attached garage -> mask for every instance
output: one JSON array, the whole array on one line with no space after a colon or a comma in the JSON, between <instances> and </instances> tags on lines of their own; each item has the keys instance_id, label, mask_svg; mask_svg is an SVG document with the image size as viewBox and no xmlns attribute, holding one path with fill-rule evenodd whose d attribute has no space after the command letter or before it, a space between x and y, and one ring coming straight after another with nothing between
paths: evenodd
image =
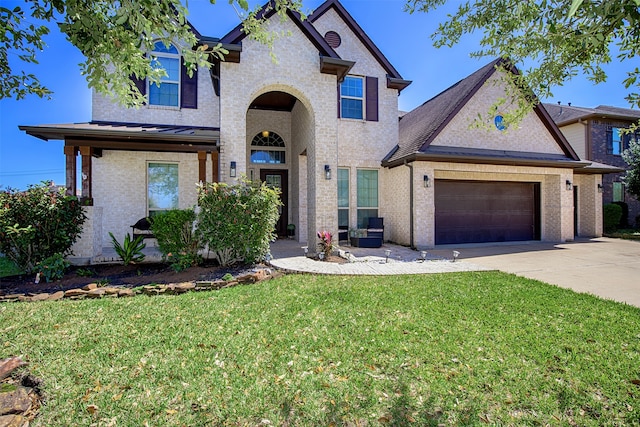
<instances>
[{"instance_id":1,"label":"attached garage","mask_svg":"<svg viewBox=\"0 0 640 427\"><path fill-rule=\"evenodd\" d=\"M529 182L462 181L453 180L435 180L435 245L450 244L495 242L540 240L540 184Z\"/></svg>"}]
</instances>

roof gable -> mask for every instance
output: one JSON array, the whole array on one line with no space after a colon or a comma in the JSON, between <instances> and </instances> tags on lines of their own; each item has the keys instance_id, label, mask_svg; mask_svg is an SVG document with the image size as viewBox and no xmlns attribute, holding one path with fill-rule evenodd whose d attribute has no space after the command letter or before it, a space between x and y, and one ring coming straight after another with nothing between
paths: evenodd
<instances>
[{"instance_id":1,"label":"roof gable","mask_svg":"<svg viewBox=\"0 0 640 427\"><path fill-rule=\"evenodd\" d=\"M339 55L335 52L322 36L316 30L308 19L303 20L299 13L287 9L286 12L288 18L292 20L301 31L311 42L318 50L321 55L333 58L340 59ZM232 30L219 40L224 44L239 44L248 36L243 31L243 26L241 22ZM257 19L269 19L276 15L275 2L271 0L261 8L257 15Z\"/></svg>"},{"instance_id":2,"label":"roof gable","mask_svg":"<svg viewBox=\"0 0 640 427\"><path fill-rule=\"evenodd\" d=\"M368 50L376 61L381 65L391 79L402 79L400 74L393 66L360 26L338 0L327 0L322 4L307 18L310 23L315 22L330 10L334 10L338 15L342 19L352 32Z\"/></svg>"},{"instance_id":3,"label":"roof gable","mask_svg":"<svg viewBox=\"0 0 640 427\"><path fill-rule=\"evenodd\" d=\"M460 81L402 117L399 126L399 145L387 155L383 162L384 166L395 166L406 161L410 161L430 155L439 156L443 155L442 147L432 147L431 145L442 133L449 123L451 123L478 93L499 68L511 73L519 72L504 59L496 59ZM538 105L534 108L534 112L553 140L554 153L542 152L540 157L551 159L557 159L557 152L564 160L575 161L579 160L577 155L542 106ZM483 153L488 158L496 158L500 156L501 151L487 147L471 147L459 146L455 151L462 157L471 150L476 158ZM517 150L511 150L510 153L517 153ZM524 157L530 157L530 153Z\"/></svg>"}]
</instances>

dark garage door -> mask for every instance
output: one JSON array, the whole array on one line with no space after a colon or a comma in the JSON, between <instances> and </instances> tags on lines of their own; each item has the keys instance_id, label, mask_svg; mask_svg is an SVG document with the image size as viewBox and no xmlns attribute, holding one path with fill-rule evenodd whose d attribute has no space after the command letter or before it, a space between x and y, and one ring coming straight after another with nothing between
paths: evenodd
<instances>
[{"instance_id":1,"label":"dark garage door","mask_svg":"<svg viewBox=\"0 0 640 427\"><path fill-rule=\"evenodd\" d=\"M435 244L441 244L540 240L540 188L538 183L507 182L463 181L435 180Z\"/></svg>"}]
</instances>

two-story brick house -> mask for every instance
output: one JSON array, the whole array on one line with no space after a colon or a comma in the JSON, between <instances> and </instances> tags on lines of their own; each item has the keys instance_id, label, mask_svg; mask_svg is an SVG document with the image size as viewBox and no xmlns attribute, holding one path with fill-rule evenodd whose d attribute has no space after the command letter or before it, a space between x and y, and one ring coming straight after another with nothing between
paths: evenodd
<instances>
[{"instance_id":1,"label":"two-story brick house","mask_svg":"<svg viewBox=\"0 0 640 427\"><path fill-rule=\"evenodd\" d=\"M623 169L628 167L622 156L623 151L628 148L631 139L639 136L619 132L640 120L640 111L631 109L607 106L598 106L593 108L556 104L544 104L546 109L581 159L597 162ZM627 192L623 182L624 172L603 175L602 190L604 203L617 202L627 210L623 212L623 225L640 226L640 202Z\"/></svg>"},{"instance_id":2,"label":"two-story brick house","mask_svg":"<svg viewBox=\"0 0 640 427\"><path fill-rule=\"evenodd\" d=\"M276 40L272 49L279 61L274 62L267 47L245 36L238 27L219 39L197 35L202 42L220 41L229 52L225 60L216 62L210 72L201 70L190 78L181 71L178 46L157 45L153 54L169 73L160 86L137 82L149 101L143 108L127 110L99 94L93 94L91 123L21 126L27 133L43 139L65 140L68 192L75 192L76 178L80 178L88 219L82 239L74 248L76 257L95 258L110 241L108 234L125 235L136 220L165 209L193 207L197 201L196 184L201 181L234 182L242 175L281 187L284 205L277 231L285 235L287 223L296 225L298 241L313 243L316 231L364 227L369 217L385 217L385 240L416 247L429 247L436 244L487 241L530 240L567 241L577 234L594 237L601 234L601 199L598 190L602 171L581 160L541 106L513 128L505 129L498 116L485 129L470 128L472 121L505 93L499 75L517 70L498 71L496 60L399 119L398 96L408 84L338 0L327 0L305 20L290 10L284 20L265 8L269 30L289 34ZM76 170L76 156L81 157L81 170ZM574 188L579 188L579 197L574 199Z\"/></svg>"}]
</instances>

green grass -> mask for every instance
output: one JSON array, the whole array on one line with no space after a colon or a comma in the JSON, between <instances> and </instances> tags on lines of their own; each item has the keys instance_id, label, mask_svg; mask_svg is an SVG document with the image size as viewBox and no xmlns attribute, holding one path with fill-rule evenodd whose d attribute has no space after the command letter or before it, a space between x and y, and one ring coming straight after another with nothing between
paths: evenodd
<instances>
[{"instance_id":1,"label":"green grass","mask_svg":"<svg viewBox=\"0 0 640 427\"><path fill-rule=\"evenodd\" d=\"M21 273L20 269L10 260L4 256L0 256L0 277L4 277L14 275Z\"/></svg>"},{"instance_id":2,"label":"green grass","mask_svg":"<svg viewBox=\"0 0 640 427\"><path fill-rule=\"evenodd\" d=\"M290 275L269 282L211 292L169 296L0 305L0 358L22 354L30 363L30 372L43 379L47 401L34 425L200 426L275 425L279 426L380 425L495 425L610 426L640 424L640 332L640 309L588 296L499 272L390 277L338 277ZM98 407L93 415L86 409L91 405Z\"/></svg>"},{"instance_id":3,"label":"green grass","mask_svg":"<svg viewBox=\"0 0 640 427\"><path fill-rule=\"evenodd\" d=\"M640 240L640 230L636 229L619 229L613 232L605 233L606 238L607 237L620 238L630 240Z\"/></svg>"}]
</instances>

